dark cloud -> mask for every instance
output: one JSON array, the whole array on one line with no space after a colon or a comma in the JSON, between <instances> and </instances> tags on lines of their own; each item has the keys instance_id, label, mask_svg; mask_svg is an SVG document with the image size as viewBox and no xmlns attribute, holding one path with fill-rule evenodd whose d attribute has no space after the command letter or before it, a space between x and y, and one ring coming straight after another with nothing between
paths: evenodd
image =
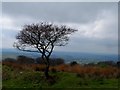
<instances>
[{"instance_id":1,"label":"dark cloud","mask_svg":"<svg viewBox=\"0 0 120 90\"><path fill-rule=\"evenodd\" d=\"M9 2L4 2L3 5L3 14L6 13L4 14L9 14L9 15L17 17L18 16L29 16L33 18L41 20L50 21L55 22L53 21L62 22L75 22L80 23L92 21L95 19L96 19L96 15L102 11L103 10L108 10L108 9L112 11L114 13L116 13L115 8L117 8L117 3L109 2L103 3L93 2L89 3L91 2L82 2L70 3L66 2L65 4L65 2L57 3L50 3L34 2L25 2L27 3L23 2L13 2L15 3Z\"/></svg>"}]
</instances>

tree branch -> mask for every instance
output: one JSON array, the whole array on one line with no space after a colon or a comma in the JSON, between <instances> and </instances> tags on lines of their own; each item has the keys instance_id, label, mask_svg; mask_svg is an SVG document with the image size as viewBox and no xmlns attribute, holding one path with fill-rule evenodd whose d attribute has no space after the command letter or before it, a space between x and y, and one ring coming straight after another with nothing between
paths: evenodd
<instances>
[{"instance_id":1,"label":"tree branch","mask_svg":"<svg viewBox=\"0 0 120 90\"><path fill-rule=\"evenodd\" d=\"M52 47L47 57L51 57L50 56L53 50L54 46L52 43Z\"/></svg>"},{"instance_id":2,"label":"tree branch","mask_svg":"<svg viewBox=\"0 0 120 90\"><path fill-rule=\"evenodd\" d=\"M17 47L18 50L23 51L30 52L34 52L41 53L39 51L29 50L21 49Z\"/></svg>"}]
</instances>

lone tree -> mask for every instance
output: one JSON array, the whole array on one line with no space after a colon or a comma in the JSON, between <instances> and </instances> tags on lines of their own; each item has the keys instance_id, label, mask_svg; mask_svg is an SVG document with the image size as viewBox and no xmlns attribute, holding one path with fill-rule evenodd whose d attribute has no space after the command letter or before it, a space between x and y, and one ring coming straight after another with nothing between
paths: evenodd
<instances>
[{"instance_id":1,"label":"lone tree","mask_svg":"<svg viewBox=\"0 0 120 90\"><path fill-rule=\"evenodd\" d=\"M70 28L65 26L65 25L58 26L50 23L45 23L47 22L43 23L44 22L40 23L27 25L24 25L22 31L19 32L16 37L17 41L17 42L14 43L14 47L15 47L20 50L30 52L36 52L41 53L41 58L46 62L45 65L46 63L45 73L45 77L48 78L49 76L48 71L49 73L49 64L50 66L49 62L51 54L52 53L55 46L64 46L66 45L68 40L69 40L69 36L68 35L78 30L72 29Z\"/></svg>"}]
</instances>

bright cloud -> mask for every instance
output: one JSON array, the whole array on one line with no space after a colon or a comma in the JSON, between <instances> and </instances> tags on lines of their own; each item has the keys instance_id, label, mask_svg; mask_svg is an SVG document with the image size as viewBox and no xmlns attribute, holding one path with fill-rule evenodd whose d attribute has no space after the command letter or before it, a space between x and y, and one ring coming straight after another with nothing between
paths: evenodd
<instances>
[{"instance_id":1,"label":"bright cloud","mask_svg":"<svg viewBox=\"0 0 120 90\"><path fill-rule=\"evenodd\" d=\"M117 35L118 32L117 27L118 27L117 25L118 21L117 14L113 14L112 12L108 11L107 11L103 10L105 11L100 12L94 21L86 23L82 23L68 22L61 22L63 23L58 22L54 21L56 22L52 22L59 25L66 25L72 28L78 29L77 35L76 33L74 36L79 38L81 35L81 37L90 38L94 38L101 39L108 38L117 39L118 36ZM3 30L21 30L22 26L26 24L29 24L38 22L40 21L33 18L27 17L18 17L17 19L15 18L4 15L2 18L2 21L0 21L0 25L2 22L3 28ZM115 27L111 29L110 27Z\"/></svg>"},{"instance_id":2,"label":"bright cloud","mask_svg":"<svg viewBox=\"0 0 120 90\"><path fill-rule=\"evenodd\" d=\"M0 18L1 19L0 24L2 25L2 29L4 30L8 30L12 31L10 30L15 31L20 31L23 25L24 26L26 24L30 24L36 21L34 19L29 17L30 16L20 16L14 17L8 16L4 14L2 15L4 16Z\"/></svg>"},{"instance_id":3,"label":"bright cloud","mask_svg":"<svg viewBox=\"0 0 120 90\"><path fill-rule=\"evenodd\" d=\"M0 18L1 19L0 24L2 25L2 29L15 30L16 30L15 23L13 19L7 16L2 16L4 17Z\"/></svg>"},{"instance_id":4,"label":"bright cloud","mask_svg":"<svg viewBox=\"0 0 120 90\"><path fill-rule=\"evenodd\" d=\"M118 25L117 24L118 22L117 13L116 16L109 11L103 11L102 13L98 15L95 21L87 23L78 23L80 24L76 23L64 23L67 25L73 28L73 27L77 29L78 29L78 31L74 36L74 37L78 37L78 38L82 37L96 39L110 39L117 40L118 38L118 28L117 30Z\"/></svg>"}]
</instances>

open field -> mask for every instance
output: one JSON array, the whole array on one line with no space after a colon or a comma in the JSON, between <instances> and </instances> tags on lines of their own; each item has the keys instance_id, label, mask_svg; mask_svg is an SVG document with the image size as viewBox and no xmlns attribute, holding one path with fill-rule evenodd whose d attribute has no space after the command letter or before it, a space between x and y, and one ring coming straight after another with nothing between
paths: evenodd
<instances>
[{"instance_id":1,"label":"open field","mask_svg":"<svg viewBox=\"0 0 120 90\"><path fill-rule=\"evenodd\" d=\"M116 67L106 66L108 67L92 66L80 66L79 64L71 66L72 65L65 64L54 66L50 66L50 77L49 79L45 79L44 76L44 69L45 65L33 64L19 64L7 62L6 62L4 63L3 64L3 79L2 77L3 88L115 88L113 89L118 88L118 84L119 74L120 72L118 68Z\"/></svg>"}]
</instances>

